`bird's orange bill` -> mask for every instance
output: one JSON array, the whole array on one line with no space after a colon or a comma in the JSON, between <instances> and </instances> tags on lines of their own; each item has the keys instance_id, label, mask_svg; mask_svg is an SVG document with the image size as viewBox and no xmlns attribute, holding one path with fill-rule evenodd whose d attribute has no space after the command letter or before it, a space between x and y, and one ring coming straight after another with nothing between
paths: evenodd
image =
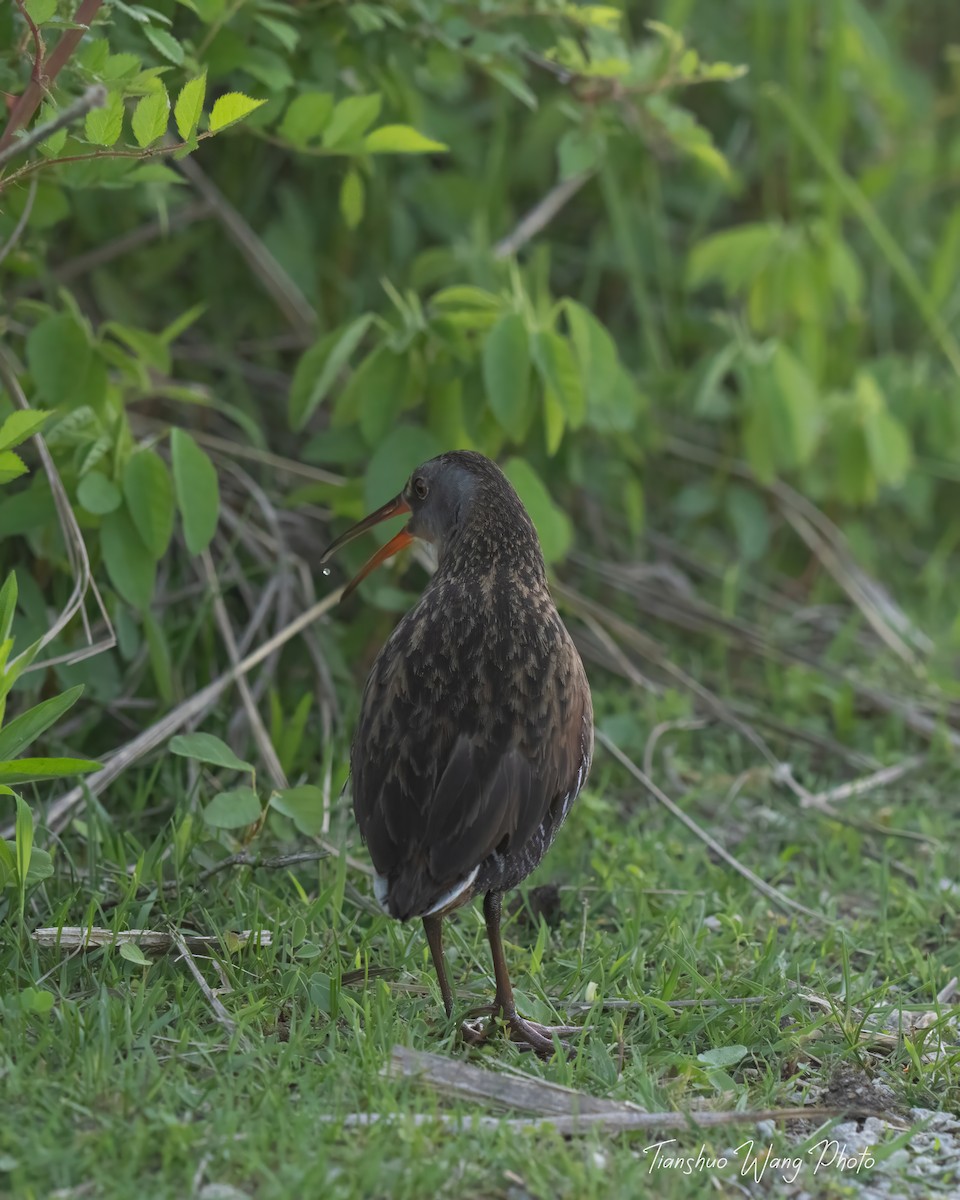
<instances>
[{"instance_id":1,"label":"bird's orange bill","mask_svg":"<svg viewBox=\"0 0 960 1200\"><path fill-rule=\"evenodd\" d=\"M320 558L320 564L324 563L342 546L381 522L395 516L411 512L410 508L403 496L399 495L350 528L330 545ZM345 599L376 567L412 542L414 537L404 528L374 554L345 588L341 599Z\"/></svg>"}]
</instances>

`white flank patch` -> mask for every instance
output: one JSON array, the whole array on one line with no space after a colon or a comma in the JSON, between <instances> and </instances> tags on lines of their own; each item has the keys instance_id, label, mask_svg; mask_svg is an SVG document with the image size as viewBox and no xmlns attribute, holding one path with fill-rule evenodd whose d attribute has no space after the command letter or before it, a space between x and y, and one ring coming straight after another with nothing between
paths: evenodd
<instances>
[{"instance_id":1,"label":"white flank patch","mask_svg":"<svg viewBox=\"0 0 960 1200\"><path fill-rule=\"evenodd\" d=\"M385 913L389 915L389 909L387 903L387 898L389 887L388 879L376 873L374 875L373 884L375 899Z\"/></svg>"},{"instance_id":2,"label":"white flank patch","mask_svg":"<svg viewBox=\"0 0 960 1200\"><path fill-rule=\"evenodd\" d=\"M461 881L441 896L431 908L421 915L426 916L431 916L441 912L455 903L473 884L477 876L479 869L479 864Z\"/></svg>"},{"instance_id":3,"label":"white flank patch","mask_svg":"<svg viewBox=\"0 0 960 1200\"><path fill-rule=\"evenodd\" d=\"M422 916L429 916L437 914L455 903L472 885L479 871L479 864L463 879L442 895L434 905L425 912L417 915ZM388 902L389 882L387 878L375 873L373 881L373 887L375 899L381 908L387 915L391 915Z\"/></svg>"}]
</instances>

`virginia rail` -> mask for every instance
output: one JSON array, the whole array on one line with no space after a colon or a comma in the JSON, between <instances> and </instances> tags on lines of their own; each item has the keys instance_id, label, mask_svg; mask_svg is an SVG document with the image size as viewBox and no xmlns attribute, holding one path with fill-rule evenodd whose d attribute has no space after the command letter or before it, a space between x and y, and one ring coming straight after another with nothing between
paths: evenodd
<instances>
[{"instance_id":1,"label":"virginia rail","mask_svg":"<svg viewBox=\"0 0 960 1200\"><path fill-rule=\"evenodd\" d=\"M344 592L345 596L375 567L417 537L434 544L439 566L415 607L404 616L382 648L367 680L351 755L354 812L375 868L375 896L386 913L404 922L417 916L423 921L447 1015L453 1015L453 995L446 972L442 941L442 917L481 894L497 989L493 1006L515 1038L546 1054L554 1049L553 1035L580 1031L542 1026L518 1015L500 934L502 894L524 880L545 855L589 772L593 746L592 701L581 659L549 593L539 537L516 492L498 466L478 452L456 450L430 460L414 471L401 493L344 533L323 553L321 564L345 543L390 517L410 513L410 522L370 559ZM464 1037L479 1042L490 1031L464 1026Z\"/></svg>"}]
</instances>

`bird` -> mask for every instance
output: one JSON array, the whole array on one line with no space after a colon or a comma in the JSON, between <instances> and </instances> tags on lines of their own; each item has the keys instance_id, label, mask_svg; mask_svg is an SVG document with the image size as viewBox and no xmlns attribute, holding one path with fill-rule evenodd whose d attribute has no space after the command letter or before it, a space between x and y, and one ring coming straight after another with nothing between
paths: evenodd
<instances>
[{"instance_id":1,"label":"bird","mask_svg":"<svg viewBox=\"0 0 960 1200\"><path fill-rule=\"evenodd\" d=\"M418 538L435 546L438 566L416 604L404 615L378 653L366 681L350 757L354 814L374 867L374 892L380 907L394 919L422 921L448 1020L455 1009L443 951L443 918L481 895L496 985L493 1007L481 1010L495 1015L482 1029L466 1021L460 1028L466 1040L481 1043L496 1025L520 1045L547 1057L557 1048L553 1038L581 1032L578 1027L541 1025L518 1014L501 938L502 897L532 872L547 852L588 777L593 751L592 696L582 660L551 596L538 533L516 491L498 465L477 451L454 449L417 466L399 494L340 535L320 557L324 564L345 544L385 520L409 513L410 521L371 557L342 593L346 597L375 567Z\"/></svg>"}]
</instances>

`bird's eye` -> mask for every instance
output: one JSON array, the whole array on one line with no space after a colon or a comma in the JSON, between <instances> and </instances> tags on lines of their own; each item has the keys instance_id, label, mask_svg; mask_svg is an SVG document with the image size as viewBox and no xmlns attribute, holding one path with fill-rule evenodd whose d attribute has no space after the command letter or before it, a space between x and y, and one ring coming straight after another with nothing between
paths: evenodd
<instances>
[{"instance_id":1,"label":"bird's eye","mask_svg":"<svg viewBox=\"0 0 960 1200\"><path fill-rule=\"evenodd\" d=\"M429 489L426 480L421 477L415 477L412 482L412 489L415 495L418 499L423 500L427 497Z\"/></svg>"}]
</instances>

